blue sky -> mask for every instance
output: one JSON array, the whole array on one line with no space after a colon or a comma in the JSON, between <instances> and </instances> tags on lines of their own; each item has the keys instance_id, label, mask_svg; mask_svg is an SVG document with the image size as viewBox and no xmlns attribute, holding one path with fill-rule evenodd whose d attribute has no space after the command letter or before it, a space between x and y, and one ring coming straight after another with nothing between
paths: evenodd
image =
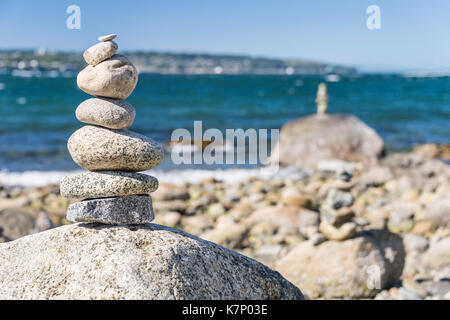
<instances>
[{"instance_id":1,"label":"blue sky","mask_svg":"<svg viewBox=\"0 0 450 320\"><path fill-rule=\"evenodd\" d=\"M315 0L284 0L270 1L258 0L129 0L125 1L85 0L0 0L0 48L44 48L81 51L94 43L99 35L117 32L119 47L123 50L136 49L181 52L225 53L287 58L296 58L352 65L368 71L450 69L450 1L446 0ZM81 30L67 30L66 25L66 7L76 3L81 9ZM381 30L370 30L366 29L367 7L374 4L381 8Z\"/></svg>"}]
</instances>

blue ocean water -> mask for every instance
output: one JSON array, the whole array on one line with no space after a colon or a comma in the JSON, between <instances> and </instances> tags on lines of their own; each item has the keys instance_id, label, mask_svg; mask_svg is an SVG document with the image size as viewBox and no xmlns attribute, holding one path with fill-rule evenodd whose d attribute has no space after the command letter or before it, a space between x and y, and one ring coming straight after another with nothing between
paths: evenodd
<instances>
[{"instance_id":1,"label":"blue ocean water","mask_svg":"<svg viewBox=\"0 0 450 320\"><path fill-rule=\"evenodd\" d=\"M137 116L131 130L147 135L163 143L169 140L173 130L179 128L193 129L194 120L203 120L203 129L216 128L220 130L242 128L279 128L288 120L304 116L315 112L315 96L318 84L325 79L321 76L185 75L157 75L141 74L136 89L127 101L136 108ZM71 170L79 168L71 159L66 148L67 141L71 134L83 125L75 119L74 111L80 102L91 97L77 88L75 77L15 77L11 75L0 75L0 169L11 171L44 170ZM376 130L383 138L388 151L408 150L415 145L428 142L450 143L450 77L422 78L410 78L399 75L363 75L356 77L342 77L339 82L328 83L330 99L329 113L353 113Z\"/></svg>"}]
</instances>

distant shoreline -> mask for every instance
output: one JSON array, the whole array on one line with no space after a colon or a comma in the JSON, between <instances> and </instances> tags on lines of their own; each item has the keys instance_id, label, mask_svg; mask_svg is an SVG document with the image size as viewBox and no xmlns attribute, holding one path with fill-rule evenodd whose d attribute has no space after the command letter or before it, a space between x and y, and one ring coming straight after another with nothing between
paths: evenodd
<instances>
[{"instance_id":1,"label":"distant shoreline","mask_svg":"<svg viewBox=\"0 0 450 320\"><path fill-rule=\"evenodd\" d=\"M243 55L235 55L195 53L180 53L132 51L123 53L134 63L141 73L174 74L234 74L239 75L246 74L279 75L283 74L292 75L324 75L328 74L349 75L354 75L358 73L357 69L350 66L297 59L284 59L260 57L254 57ZM66 52L48 51L44 49L11 50L0 50L0 70L11 72L15 70L36 71L70 71L77 72L85 66L82 56L79 52Z\"/></svg>"}]
</instances>

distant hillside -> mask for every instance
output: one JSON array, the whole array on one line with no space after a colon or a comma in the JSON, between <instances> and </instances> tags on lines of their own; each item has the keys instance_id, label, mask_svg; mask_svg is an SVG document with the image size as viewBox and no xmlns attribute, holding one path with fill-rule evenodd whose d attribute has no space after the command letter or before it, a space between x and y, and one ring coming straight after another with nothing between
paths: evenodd
<instances>
[{"instance_id":1,"label":"distant hillside","mask_svg":"<svg viewBox=\"0 0 450 320\"><path fill-rule=\"evenodd\" d=\"M310 75L334 73L344 75L357 73L356 68L309 61L297 60L288 60L232 55L223 55L180 53L142 52L122 52L136 65L140 72L145 73L178 74L301 74ZM39 70L78 71L86 65L80 52L52 52L41 49L39 50L8 50L0 51L0 69L7 70Z\"/></svg>"}]
</instances>

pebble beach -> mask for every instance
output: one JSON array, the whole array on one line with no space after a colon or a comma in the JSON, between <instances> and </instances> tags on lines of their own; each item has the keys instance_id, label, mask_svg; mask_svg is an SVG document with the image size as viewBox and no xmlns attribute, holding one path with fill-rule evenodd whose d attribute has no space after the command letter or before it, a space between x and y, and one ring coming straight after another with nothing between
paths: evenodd
<instances>
[{"instance_id":1,"label":"pebble beach","mask_svg":"<svg viewBox=\"0 0 450 320\"><path fill-rule=\"evenodd\" d=\"M450 290L449 275L450 230L449 219L450 171L448 146L425 145L416 148L413 152L388 154L374 167L355 166L349 171L349 163L342 163L341 168L334 167L334 171L283 168L277 177L263 178L256 175L236 181L227 181L213 175L194 182L182 181L175 184L162 181L157 191L152 194L155 217L154 223L177 228L248 256L276 270L298 287L310 298L359 299L448 299ZM0 224L2 228L2 242L70 223L65 217L68 206L78 200L61 198L58 184L50 184L38 187L2 186L0 193ZM320 223L326 218L326 207L355 229L346 235L344 229L328 228ZM368 266L382 266L382 289L367 290ZM370 230L389 230L391 239L371 245ZM346 260L346 268L352 270L352 276L344 281L337 265ZM398 260L390 264L380 262L376 255L384 255L386 251ZM294 270L299 270L308 277L299 277ZM357 261L358 254L368 258L364 261ZM317 282L308 281L313 277Z\"/></svg>"}]
</instances>

